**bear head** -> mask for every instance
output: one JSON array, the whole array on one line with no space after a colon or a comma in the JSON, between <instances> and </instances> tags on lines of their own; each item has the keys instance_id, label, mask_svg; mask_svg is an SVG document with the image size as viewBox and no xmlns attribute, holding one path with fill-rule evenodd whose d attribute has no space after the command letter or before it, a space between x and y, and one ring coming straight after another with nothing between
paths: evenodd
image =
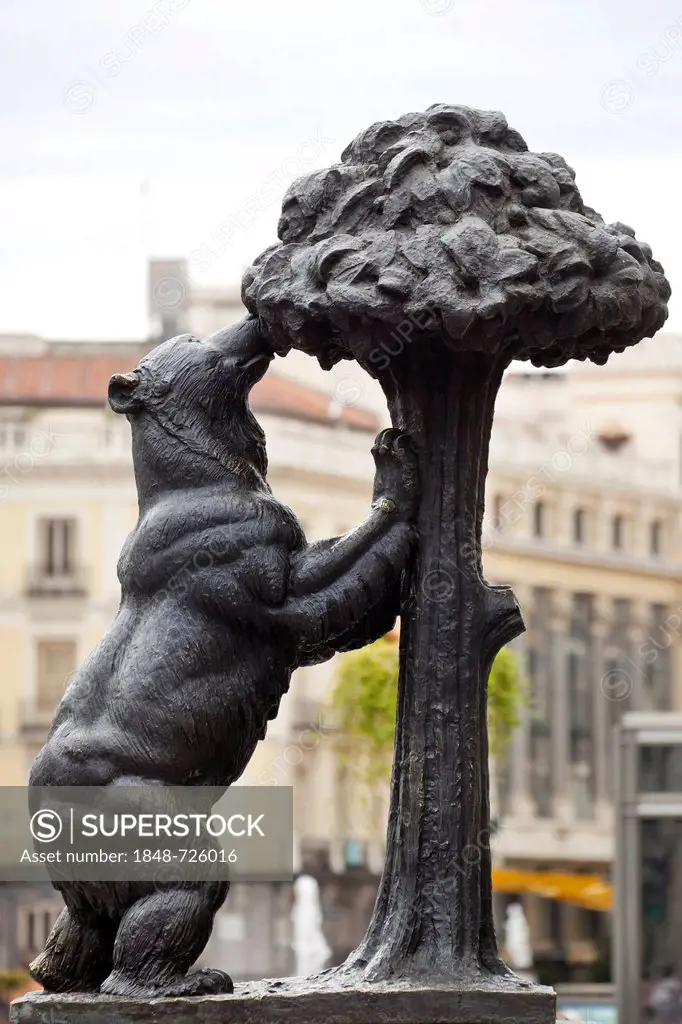
<instances>
[{"instance_id":1,"label":"bear head","mask_svg":"<svg viewBox=\"0 0 682 1024\"><path fill-rule=\"evenodd\" d=\"M247 406L250 388L263 376L274 354L255 317L250 316L203 341L188 335L176 337L153 348L132 372L114 374L110 380L108 394L109 404L115 412L126 415L132 427L135 470L140 492L157 491L164 486L193 486L224 478L226 472L247 475L249 469L263 479L267 469L264 433Z\"/></svg>"}]
</instances>

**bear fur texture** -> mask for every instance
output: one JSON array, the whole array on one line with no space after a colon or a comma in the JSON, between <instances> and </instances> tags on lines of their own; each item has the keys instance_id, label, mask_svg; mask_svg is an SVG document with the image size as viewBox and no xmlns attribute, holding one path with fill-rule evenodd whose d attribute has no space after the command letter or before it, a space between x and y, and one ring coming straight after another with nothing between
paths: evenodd
<instances>
[{"instance_id":1,"label":"bear fur texture","mask_svg":"<svg viewBox=\"0 0 682 1024\"><path fill-rule=\"evenodd\" d=\"M255 317L251 317L203 342L183 335L153 349L131 373L113 375L109 388L110 405L130 421L140 516L122 551L118 565L122 601L113 624L69 685L30 777L31 786L203 786L227 789L242 773L289 686L292 671L372 641L392 628L398 611L400 578L409 556L418 486L415 455L406 436L391 428L380 433L373 448L376 470L373 505L363 524L342 537L309 545L293 512L275 499L266 480L267 462L264 434L248 407L249 390L263 375L274 354ZM66 905L41 955L31 965L32 976L50 992L89 991L125 997L232 992L231 978L219 971L188 972L208 942L215 913L227 896L228 883L58 883Z\"/></svg>"}]
</instances>

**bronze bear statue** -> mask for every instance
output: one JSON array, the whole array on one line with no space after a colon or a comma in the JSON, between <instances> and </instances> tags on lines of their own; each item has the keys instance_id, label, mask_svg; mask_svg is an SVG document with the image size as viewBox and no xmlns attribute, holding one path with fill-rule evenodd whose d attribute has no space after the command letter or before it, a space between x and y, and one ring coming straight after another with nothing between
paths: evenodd
<instances>
[{"instance_id":1,"label":"bronze bear statue","mask_svg":"<svg viewBox=\"0 0 682 1024\"><path fill-rule=\"evenodd\" d=\"M109 388L109 405L129 419L140 516L122 551L118 565L122 601L113 624L70 683L30 777L31 786L78 786L141 785L229 787L242 773L289 686L292 671L372 641L392 629L398 611L400 579L411 549L418 486L416 456L407 437L394 428L380 432L372 450L376 464L373 504L365 522L344 536L309 545L293 512L275 499L266 480L267 462L264 433L248 408L249 391L265 372L274 354L256 318L250 317L204 341L183 335L155 347L131 373L113 375ZM226 898L229 883L83 883L56 881L66 905L30 973L46 990L132 996L195 995L233 991L229 975L212 969L188 973L209 940L215 913Z\"/></svg>"}]
</instances>

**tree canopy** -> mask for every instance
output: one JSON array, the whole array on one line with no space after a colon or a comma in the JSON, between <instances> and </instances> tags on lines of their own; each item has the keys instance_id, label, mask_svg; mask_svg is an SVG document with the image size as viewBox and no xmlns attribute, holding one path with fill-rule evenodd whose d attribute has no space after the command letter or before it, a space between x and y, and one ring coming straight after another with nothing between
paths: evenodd
<instances>
[{"instance_id":1,"label":"tree canopy","mask_svg":"<svg viewBox=\"0 0 682 1024\"><path fill-rule=\"evenodd\" d=\"M342 357L356 358L371 371L378 340L406 320L417 325L424 339L439 337L453 350L507 353L549 367L574 358L605 362L610 354L651 335L665 323L670 288L660 265L628 225L607 223L582 201L572 168L556 153L531 153L519 133L510 128L503 114L439 104L420 112L370 126L344 150L340 164L301 177L286 191L278 231L280 242L266 250L244 275L243 298L250 311L260 317L282 352L294 346L316 355L327 368Z\"/></svg>"}]
</instances>

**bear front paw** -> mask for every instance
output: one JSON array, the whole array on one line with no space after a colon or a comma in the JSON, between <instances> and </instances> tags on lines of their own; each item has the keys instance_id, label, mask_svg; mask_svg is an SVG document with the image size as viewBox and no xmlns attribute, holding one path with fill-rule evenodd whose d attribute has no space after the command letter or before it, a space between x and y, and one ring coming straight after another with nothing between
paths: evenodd
<instances>
[{"instance_id":1,"label":"bear front paw","mask_svg":"<svg viewBox=\"0 0 682 1024\"><path fill-rule=\"evenodd\" d=\"M419 480L417 456L409 436L396 428L386 428L379 433L371 450L376 466L373 500L373 506L387 512L396 512L401 515L410 517L416 512L419 490Z\"/></svg>"}]
</instances>

